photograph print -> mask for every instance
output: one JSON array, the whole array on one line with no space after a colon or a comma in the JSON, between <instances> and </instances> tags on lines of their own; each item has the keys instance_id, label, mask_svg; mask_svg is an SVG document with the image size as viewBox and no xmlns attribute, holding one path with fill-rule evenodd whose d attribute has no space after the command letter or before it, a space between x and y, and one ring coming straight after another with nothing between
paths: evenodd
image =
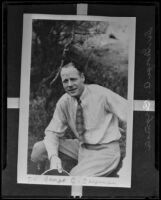
<instances>
[{"instance_id":1,"label":"photograph print","mask_svg":"<svg viewBox=\"0 0 161 200\"><path fill-rule=\"evenodd\" d=\"M134 79L135 39L135 17L108 17L60 15L52 15L24 14L23 25L22 55L21 70L20 111L19 129L17 179L18 183L58 185L78 185L112 187L131 187L132 149L133 103Z\"/></svg>"}]
</instances>

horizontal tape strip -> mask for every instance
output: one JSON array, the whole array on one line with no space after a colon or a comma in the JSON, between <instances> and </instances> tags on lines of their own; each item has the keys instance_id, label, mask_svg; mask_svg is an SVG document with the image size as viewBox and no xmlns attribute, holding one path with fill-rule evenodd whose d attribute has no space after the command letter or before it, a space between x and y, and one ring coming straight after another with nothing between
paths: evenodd
<instances>
[{"instance_id":1,"label":"horizontal tape strip","mask_svg":"<svg viewBox=\"0 0 161 200\"><path fill-rule=\"evenodd\" d=\"M134 111L155 111L155 101L145 100L134 100Z\"/></svg>"},{"instance_id":2,"label":"horizontal tape strip","mask_svg":"<svg viewBox=\"0 0 161 200\"><path fill-rule=\"evenodd\" d=\"M12 108L17 109L20 107L19 102L20 102L20 98L7 98L7 108L10 109L14 109Z\"/></svg>"},{"instance_id":3,"label":"horizontal tape strip","mask_svg":"<svg viewBox=\"0 0 161 200\"><path fill-rule=\"evenodd\" d=\"M155 101L145 100L134 100L134 111L155 111ZM18 98L7 98L7 107L8 109L12 108L10 109L15 108L19 108L19 103L20 99Z\"/></svg>"}]
</instances>

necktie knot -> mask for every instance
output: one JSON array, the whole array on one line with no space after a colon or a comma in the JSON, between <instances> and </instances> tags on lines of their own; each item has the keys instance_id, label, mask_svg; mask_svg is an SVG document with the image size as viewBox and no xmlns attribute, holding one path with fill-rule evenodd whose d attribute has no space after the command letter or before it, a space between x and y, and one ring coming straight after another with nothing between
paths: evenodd
<instances>
[{"instance_id":1,"label":"necktie knot","mask_svg":"<svg viewBox=\"0 0 161 200\"><path fill-rule=\"evenodd\" d=\"M77 101L80 106L81 102L80 98L77 99L77 100Z\"/></svg>"}]
</instances>

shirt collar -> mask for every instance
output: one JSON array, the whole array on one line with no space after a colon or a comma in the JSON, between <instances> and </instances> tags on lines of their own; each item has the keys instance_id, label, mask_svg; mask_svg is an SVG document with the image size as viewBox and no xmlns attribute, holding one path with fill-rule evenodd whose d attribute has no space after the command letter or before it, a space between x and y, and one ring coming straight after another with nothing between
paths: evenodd
<instances>
[{"instance_id":1,"label":"shirt collar","mask_svg":"<svg viewBox=\"0 0 161 200\"><path fill-rule=\"evenodd\" d=\"M84 88L84 89L80 97L81 102L87 95L87 85L85 83Z\"/></svg>"},{"instance_id":2,"label":"shirt collar","mask_svg":"<svg viewBox=\"0 0 161 200\"><path fill-rule=\"evenodd\" d=\"M84 99L85 98L86 98L88 91L87 85L85 83L84 88L84 89L80 97L81 103ZM76 98L74 97L71 97L75 102ZM69 94L69 96L70 96L70 95Z\"/></svg>"}]
</instances>

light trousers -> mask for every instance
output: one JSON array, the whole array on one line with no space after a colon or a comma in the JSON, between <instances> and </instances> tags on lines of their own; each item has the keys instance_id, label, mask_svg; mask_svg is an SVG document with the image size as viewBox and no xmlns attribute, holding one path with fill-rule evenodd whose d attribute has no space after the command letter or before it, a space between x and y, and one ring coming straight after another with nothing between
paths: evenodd
<instances>
[{"instance_id":1,"label":"light trousers","mask_svg":"<svg viewBox=\"0 0 161 200\"><path fill-rule=\"evenodd\" d=\"M120 159L120 148L118 140L107 144L96 145L92 145L82 144L76 139L60 139L59 146L59 151L77 160L78 160L78 164L74 167L72 169L70 172L71 177L72 176L92 176L97 177L105 175L107 176L116 169L119 163ZM47 157L47 153L44 142L40 141L35 144L32 151L31 158L33 162L43 161L44 158Z\"/></svg>"}]
</instances>

